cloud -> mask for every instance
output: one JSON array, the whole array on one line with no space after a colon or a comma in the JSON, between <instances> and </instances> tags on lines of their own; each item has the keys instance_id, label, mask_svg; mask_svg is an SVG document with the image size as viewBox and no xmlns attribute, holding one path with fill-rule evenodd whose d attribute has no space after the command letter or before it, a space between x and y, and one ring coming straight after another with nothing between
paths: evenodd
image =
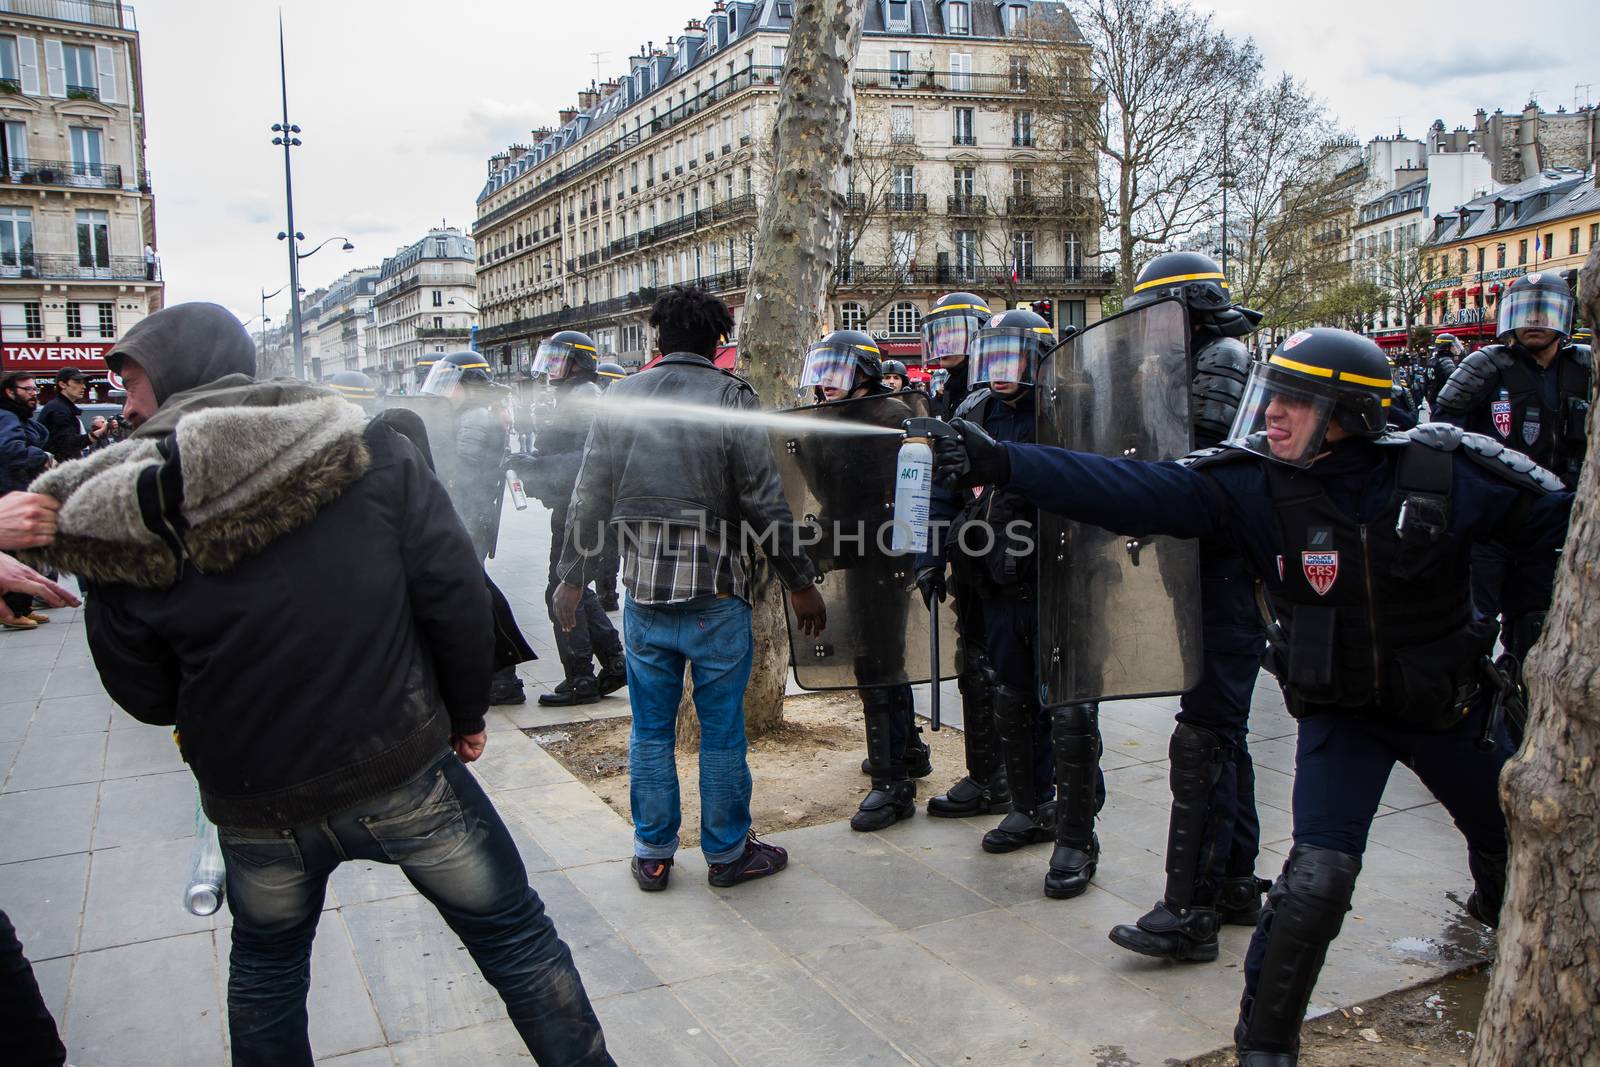
<instances>
[{"instance_id":1,"label":"cloud","mask_svg":"<svg viewBox=\"0 0 1600 1067\"><path fill-rule=\"evenodd\" d=\"M531 130L538 126L555 124L557 107L548 102L514 101L485 98L469 103L447 131L437 131L429 140L429 150L468 153L481 160L511 143L527 143L531 138Z\"/></svg>"},{"instance_id":2,"label":"cloud","mask_svg":"<svg viewBox=\"0 0 1600 1067\"><path fill-rule=\"evenodd\" d=\"M280 221L281 205L275 200L261 193L248 193L225 202L222 206L223 213L229 218L236 219L251 225L265 225Z\"/></svg>"},{"instance_id":3,"label":"cloud","mask_svg":"<svg viewBox=\"0 0 1600 1067\"><path fill-rule=\"evenodd\" d=\"M1443 82L1541 72L1548 70L1549 61L1542 49L1532 46L1520 47L1504 41L1475 41L1465 39L1446 43L1441 57L1425 55L1419 59L1417 52L1408 48L1393 54L1368 57L1365 73L1423 88L1432 88Z\"/></svg>"}]
</instances>

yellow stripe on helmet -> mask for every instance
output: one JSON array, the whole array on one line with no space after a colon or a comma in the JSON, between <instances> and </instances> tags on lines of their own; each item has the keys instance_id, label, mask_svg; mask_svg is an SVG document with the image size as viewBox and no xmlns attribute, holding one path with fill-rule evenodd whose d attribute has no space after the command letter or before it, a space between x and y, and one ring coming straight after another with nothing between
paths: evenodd
<instances>
[{"instance_id":1,"label":"yellow stripe on helmet","mask_svg":"<svg viewBox=\"0 0 1600 1067\"><path fill-rule=\"evenodd\" d=\"M1289 359L1276 354L1269 357L1270 364L1319 377L1332 379L1377 388L1392 388L1392 379L1382 379L1346 372L1337 372L1330 368L1321 367Z\"/></svg>"},{"instance_id":2,"label":"yellow stripe on helmet","mask_svg":"<svg viewBox=\"0 0 1600 1067\"><path fill-rule=\"evenodd\" d=\"M464 364L459 365L461 370L474 369L490 369L490 365L485 362L478 362L474 363Z\"/></svg>"},{"instance_id":3,"label":"yellow stripe on helmet","mask_svg":"<svg viewBox=\"0 0 1600 1067\"><path fill-rule=\"evenodd\" d=\"M568 342L571 346L571 347L588 351L593 352L597 351L594 346Z\"/></svg>"},{"instance_id":4,"label":"yellow stripe on helmet","mask_svg":"<svg viewBox=\"0 0 1600 1067\"><path fill-rule=\"evenodd\" d=\"M987 306L979 304L944 304L933 308L930 314L934 312L954 310L977 310L989 315L990 310Z\"/></svg>"},{"instance_id":5,"label":"yellow stripe on helmet","mask_svg":"<svg viewBox=\"0 0 1600 1067\"><path fill-rule=\"evenodd\" d=\"M1337 375L1339 380L1372 387L1390 389L1393 385L1392 377L1382 379L1359 375L1347 372L1341 372Z\"/></svg>"},{"instance_id":6,"label":"yellow stripe on helmet","mask_svg":"<svg viewBox=\"0 0 1600 1067\"><path fill-rule=\"evenodd\" d=\"M1223 288L1229 288L1224 274L1220 272L1205 272L1189 274L1168 276L1151 280L1135 285L1133 292L1137 293L1145 289L1160 285L1193 280L1217 280Z\"/></svg>"}]
</instances>

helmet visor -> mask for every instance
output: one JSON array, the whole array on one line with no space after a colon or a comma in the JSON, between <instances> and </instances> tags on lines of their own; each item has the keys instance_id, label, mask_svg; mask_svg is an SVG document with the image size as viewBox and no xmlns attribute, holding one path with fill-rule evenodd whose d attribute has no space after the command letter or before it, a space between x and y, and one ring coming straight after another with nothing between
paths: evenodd
<instances>
[{"instance_id":1,"label":"helmet visor","mask_svg":"<svg viewBox=\"0 0 1600 1067\"><path fill-rule=\"evenodd\" d=\"M922 322L923 347L924 359L930 361L970 354L973 341L981 327L980 318L975 311L961 309L950 313L930 313Z\"/></svg>"},{"instance_id":2,"label":"helmet visor","mask_svg":"<svg viewBox=\"0 0 1600 1067\"><path fill-rule=\"evenodd\" d=\"M1000 383L1026 385L1033 384L1043 335L1021 328L984 329L976 337L970 355L969 379L972 385Z\"/></svg>"},{"instance_id":3,"label":"helmet visor","mask_svg":"<svg viewBox=\"0 0 1600 1067\"><path fill-rule=\"evenodd\" d=\"M419 390L422 394L443 397L450 397L461 384L463 369L459 364L440 358L430 369Z\"/></svg>"},{"instance_id":4,"label":"helmet visor","mask_svg":"<svg viewBox=\"0 0 1600 1067\"><path fill-rule=\"evenodd\" d=\"M855 385L857 374L857 357L852 347L824 342L814 343L808 350L801 376L800 387L802 391L814 388L849 390Z\"/></svg>"},{"instance_id":5,"label":"helmet visor","mask_svg":"<svg viewBox=\"0 0 1600 1067\"><path fill-rule=\"evenodd\" d=\"M1332 391L1309 382L1303 376L1263 363L1256 363L1252 368L1233 426L1225 443L1294 467L1308 467L1320 452L1336 403Z\"/></svg>"},{"instance_id":6,"label":"helmet visor","mask_svg":"<svg viewBox=\"0 0 1600 1067\"><path fill-rule=\"evenodd\" d=\"M576 355L573 346L565 342L543 341L538 348L531 369L531 375L544 375L553 381L566 377L575 362Z\"/></svg>"},{"instance_id":7,"label":"helmet visor","mask_svg":"<svg viewBox=\"0 0 1600 1067\"><path fill-rule=\"evenodd\" d=\"M1502 300L1499 312L1500 337L1522 328L1541 328L1556 331L1564 337L1570 336L1575 307L1573 295L1537 288L1530 287L1508 291Z\"/></svg>"}]
</instances>

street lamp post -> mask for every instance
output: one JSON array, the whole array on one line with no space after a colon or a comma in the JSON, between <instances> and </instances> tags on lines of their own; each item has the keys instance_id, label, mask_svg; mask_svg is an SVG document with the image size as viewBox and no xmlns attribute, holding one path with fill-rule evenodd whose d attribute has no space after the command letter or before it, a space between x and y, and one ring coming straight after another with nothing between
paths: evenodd
<instances>
[{"instance_id":1,"label":"street lamp post","mask_svg":"<svg viewBox=\"0 0 1600 1067\"><path fill-rule=\"evenodd\" d=\"M288 238L289 256L289 287L294 297L291 307L292 339L294 358L294 377L303 379L305 375L304 354L301 333L302 324L298 296L300 289L298 271L298 241L300 237L295 227L293 207L291 149L302 142L294 135L301 132L299 126L289 123L286 78L286 59L282 18L280 11L280 80L282 99L282 121L271 126L275 136L272 143L283 147L287 226L285 232L279 234L280 239Z\"/></svg>"}]
</instances>

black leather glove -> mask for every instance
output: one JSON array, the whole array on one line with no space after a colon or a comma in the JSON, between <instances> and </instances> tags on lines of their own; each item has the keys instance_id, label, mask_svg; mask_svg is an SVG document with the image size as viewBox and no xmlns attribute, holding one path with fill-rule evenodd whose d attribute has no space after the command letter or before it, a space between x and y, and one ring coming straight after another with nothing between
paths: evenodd
<instances>
[{"instance_id":1,"label":"black leather glove","mask_svg":"<svg viewBox=\"0 0 1600 1067\"><path fill-rule=\"evenodd\" d=\"M1010 480L1009 457L1003 445L997 442L976 424L964 419L956 419L949 425L959 435L940 435L933 441L935 477L949 490L956 491L982 485L1002 485Z\"/></svg>"},{"instance_id":2,"label":"black leather glove","mask_svg":"<svg viewBox=\"0 0 1600 1067\"><path fill-rule=\"evenodd\" d=\"M918 571L915 577L915 585L921 593L925 603L931 609L934 600L942 602L946 596L945 568L941 565L924 567Z\"/></svg>"}]
</instances>

